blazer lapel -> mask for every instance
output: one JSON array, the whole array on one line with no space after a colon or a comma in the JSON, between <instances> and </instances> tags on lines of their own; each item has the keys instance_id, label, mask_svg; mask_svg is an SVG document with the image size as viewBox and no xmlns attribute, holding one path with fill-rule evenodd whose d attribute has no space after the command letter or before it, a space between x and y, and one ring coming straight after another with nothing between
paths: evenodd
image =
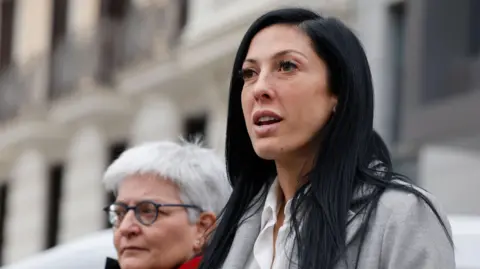
<instances>
[{"instance_id":1,"label":"blazer lapel","mask_svg":"<svg viewBox=\"0 0 480 269\"><path fill-rule=\"evenodd\" d=\"M244 221L243 221L242 225L238 228L231 247L230 250L222 267L224 269L244 269L245 265L249 258L253 249L256 240L260 232L261 224L261 216L263 207L265 201L263 200L262 202L252 206L250 210L246 212ZM258 201L258 199L254 199L254 201Z\"/></svg>"},{"instance_id":2,"label":"blazer lapel","mask_svg":"<svg viewBox=\"0 0 480 269\"><path fill-rule=\"evenodd\" d=\"M221 269L244 269L247 262L252 252L256 240L260 232L262 210L264 206L265 200L264 200L256 205L252 206L250 210L244 214L247 218L237 230L236 234L229 252ZM358 214L351 210L348 213L348 222L346 234L346 244L349 245L355 238L362 225L362 214L356 215Z\"/></svg>"},{"instance_id":3,"label":"blazer lapel","mask_svg":"<svg viewBox=\"0 0 480 269\"><path fill-rule=\"evenodd\" d=\"M362 216L360 215L357 216L354 212L350 210L348 213L348 222L349 222L346 229L346 244L347 246L353 241L361 227L362 223Z\"/></svg>"}]
</instances>

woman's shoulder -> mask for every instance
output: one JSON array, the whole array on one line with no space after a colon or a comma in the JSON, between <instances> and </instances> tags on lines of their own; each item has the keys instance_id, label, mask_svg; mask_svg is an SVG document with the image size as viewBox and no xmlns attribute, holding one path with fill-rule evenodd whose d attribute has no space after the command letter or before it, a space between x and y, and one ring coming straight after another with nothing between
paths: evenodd
<instances>
[{"instance_id":1,"label":"woman's shoulder","mask_svg":"<svg viewBox=\"0 0 480 269\"><path fill-rule=\"evenodd\" d=\"M455 268L455 262L453 248L451 241L451 230L446 213L433 195L418 187L404 183L400 183L411 191L400 189L387 189L381 196L370 220L369 232L365 240L365 255L378 256L379 268Z\"/></svg>"},{"instance_id":2,"label":"woman's shoulder","mask_svg":"<svg viewBox=\"0 0 480 269\"><path fill-rule=\"evenodd\" d=\"M375 215L375 224L382 232L383 244L390 245L394 242L399 242L408 243L412 249L416 248L421 249L425 247L436 245L438 249L443 248L446 253L451 250L452 245L451 239L452 235L451 228L446 212L436 197L427 191L414 185L401 182L401 184L411 190L395 189L389 189L384 192L380 198Z\"/></svg>"},{"instance_id":3,"label":"woman's shoulder","mask_svg":"<svg viewBox=\"0 0 480 269\"><path fill-rule=\"evenodd\" d=\"M380 216L387 217L390 221L406 219L409 219L410 222L414 220L414 217L420 217L425 221L438 221L436 214L445 222L448 222L446 214L442 206L434 195L423 189L412 184L396 180L395 182L404 187L402 188L389 188L380 197L378 205L377 212Z\"/></svg>"},{"instance_id":4,"label":"woman's shoulder","mask_svg":"<svg viewBox=\"0 0 480 269\"><path fill-rule=\"evenodd\" d=\"M418 187L402 182L403 186L409 187L411 191L399 189L389 189L384 192L380 198L375 215L375 221L374 225L377 231L373 237L378 236L379 242L381 242L382 264L389 268L387 264L392 265L396 265L392 268L455 268L455 262L453 249L451 228L446 213L435 196L424 190Z\"/></svg>"},{"instance_id":5,"label":"woman's shoulder","mask_svg":"<svg viewBox=\"0 0 480 269\"><path fill-rule=\"evenodd\" d=\"M388 187L381 195L371 217L369 217L370 227L375 226L376 233L390 230L399 232L400 226L402 230L414 229L418 231L432 227L440 228L431 230L429 232L436 231L451 234L451 228L445 211L435 196L423 189L410 183L398 180L394 180L395 186ZM364 187L356 193L355 199L361 201L369 200L369 197L372 193L372 188ZM352 227L358 226L362 219L365 212L356 212L354 210L349 213L353 220Z\"/></svg>"}]
</instances>

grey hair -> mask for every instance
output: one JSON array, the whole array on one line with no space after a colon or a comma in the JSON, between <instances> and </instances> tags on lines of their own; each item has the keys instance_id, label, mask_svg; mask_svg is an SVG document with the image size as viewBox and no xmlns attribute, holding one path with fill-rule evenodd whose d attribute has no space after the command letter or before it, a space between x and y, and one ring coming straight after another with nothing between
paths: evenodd
<instances>
[{"instance_id":1,"label":"grey hair","mask_svg":"<svg viewBox=\"0 0 480 269\"><path fill-rule=\"evenodd\" d=\"M129 176L140 174L152 174L161 177L174 183L179 188L180 198L183 203L196 205L200 207L205 211L210 211L218 215L225 205L230 195L232 190L227 178L225 165L221 158L212 150L205 148L197 141L193 143L182 141L180 144L168 141L162 141L160 142L151 142L130 148L124 152L109 166L104 174L103 181L105 188L117 195L117 190L122 181ZM189 218L192 223L196 222L200 212L193 210L188 210Z\"/></svg>"}]
</instances>

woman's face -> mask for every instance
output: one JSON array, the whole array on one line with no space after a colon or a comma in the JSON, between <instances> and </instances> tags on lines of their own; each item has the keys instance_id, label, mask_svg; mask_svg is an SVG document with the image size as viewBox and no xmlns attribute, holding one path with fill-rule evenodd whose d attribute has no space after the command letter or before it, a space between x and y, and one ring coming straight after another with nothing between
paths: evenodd
<instances>
[{"instance_id":1,"label":"woman's face","mask_svg":"<svg viewBox=\"0 0 480 269\"><path fill-rule=\"evenodd\" d=\"M312 151L314 138L318 132L326 123L330 117L337 100L329 91L327 82L328 72L326 64L321 60L312 47L310 38L297 27L283 24L268 27L259 32L252 40L242 68L242 75L244 79L244 85L241 97L242 107L247 129L255 151L259 157L271 160L278 160L296 154L302 154Z\"/></svg>"},{"instance_id":2,"label":"woman's face","mask_svg":"<svg viewBox=\"0 0 480 269\"><path fill-rule=\"evenodd\" d=\"M118 254L120 264L122 269L168 269L175 268L194 256L200 250L205 230L202 225L189 223L187 211L181 207L161 207L159 211L157 220L150 226L142 225L135 217L133 210L129 211L114 231L114 244ZM178 187L171 182L152 175L137 175L126 178L120 185L116 202L121 202L133 206L141 201L150 200L157 203L172 204L181 204Z\"/></svg>"}]
</instances>

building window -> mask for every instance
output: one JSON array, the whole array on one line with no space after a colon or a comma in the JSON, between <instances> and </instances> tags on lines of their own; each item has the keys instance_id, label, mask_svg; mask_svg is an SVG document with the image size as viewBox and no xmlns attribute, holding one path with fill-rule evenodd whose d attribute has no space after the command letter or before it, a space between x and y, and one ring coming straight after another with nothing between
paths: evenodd
<instances>
[{"instance_id":1,"label":"building window","mask_svg":"<svg viewBox=\"0 0 480 269\"><path fill-rule=\"evenodd\" d=\"M480 1L476 0L470 0L469 3L470 7L469 8L469 51L471 55L479 55L480 53Z\"/></svg>"},{"instance_id":2,"label":"building window","mask_svg":"<svg viewBox=\"0 0 480 269\"><path fill-rule=\"evenodd\" d=\"M14 23L15 7L14 0L2 0L0 4L0 32L0 71L9 66L12 60L12 51L13 37Z\"/></svg>"},{"instance_id":3,"label":"building window","mask_svg":"<svg viewBox=\"0 0 480 269\"><path fill-rule=\"evenodd\" d=\"M68 64L65 60L67 56L66 45L66 40L68 16L68 0L53 0L53 13L51 39L51 45L50 50L51 50L50 73L50 83L49 98L53 99L61 96L65 86L63 82L66 78L64 72L64 64Z\"/></svg>"},{"instance_id":4,"label":"building window","mask_svg":"<svg viewBox=\"0 0 480 269\"><path fill-rule=\"evenodd\" d=\"M470 75L469 58L478 51L479 39L479 21L478 13L480 4L478 0L465 0L457 5L451 1L426 1L425 17L421 26L424 30L424 34L422 44L425 46L421 52L422 61L419 67L422 73L419 96L420 105L433 105L448 99L463 95L473 90L472 83L472 76ZM451 20L444 20L449 16L453 16Z\"/></svg>"},{"instance_id":5,"label":"building window","mask_svg":"<svg viewBox=\"0 0 480 269\"><path fill-rule=\"evenodd\" d=\"M173 47L177 45L184 30L188 22L189 13L189 9L188 0L176 0L174 4L175 4L175 7L177 14L176 20L174 22L174 27L172 33L172 37L169 41L169 46Z\"/></svg>"},{"instance_id":6,"label":"building window","mask_svg":"<svg viewBox=\"0 0 480 269\"><path fill-rule=\"evenodd\" d=\"M48 211L47 222L46 243L45 248L48 249L57 245L58 241L58 235L60 219L60 209L62 197L62 184L64 172L63 164L55 164L50 166L49 170L48 187L48 203L47 207Z\"/></svg>"},{"instance_id":7,"label":"building window","mask_svg":"<svg viewBox=\"0 0 480 269\"><path fill-rule=\"evenodd\" d=\"M0 267L3 263L4 245L4 240L6 233L6 225L8 197L8 183L4 183L0 185Z\"/></svg>"},{"instance_id":8,"label":"building window","mask_svg":"<svg viewBox=\"0 0 480 269\"><path fill-rule=\"evenodd\" d=\"M68 9L68 0L53 0L53 18L52 23L51 46L51 50L55 50L63 41L67 33Z\"/></svg>"},{"instance_id":9,"label":"building window","mask_svg":"<svg viewBox=\"0 0 480 269\"><path fill-rule=\"evenodd\" d=\"M204 113L204 115L195 116L187 118L185 121L183 134L187 141L193 141L197 139L199 139L202 141L206 141L206 133L207 117Z\"/></svg>"},{"instance_id":10,"label":"building window","mask_svg":"<svg viewBox=\"0 0 480 269\"><path fill-rule=\"evenodd\" d=\"M179 28L180 32L183 30L187 23L189 14L188 5L188 0L178 0L180 4L179 21Z\"/></svg>"},{"instance_id":11,"label":"building window","mask_svg":"<svg viewBox=\"0 0 480 269\"><path fill-rule=\"evenodd\" d=\"M405 28L406 22L405 5L404 1L390 6L389 10L390 34L389 39L391 43L390 54L392 58L392 69L393 73L392 78L393 95L395 101L393 104L392 135L392 142L395 143L399 140L401 117L402 100L404 67L405 49Z\"/></svg>"},{"instance_id":12,"label":"building window","mask_svg":"<svg viewBox=\"0 0 480 269\"><path fill-rule=\"evenodd\" d=\"M109 147L109 154L108 165L110 165L114 161L127 149L128 145L129 144L125 141L117 141L119 142L112 143ZM108 205L114 202L115 200L115 196L113 192L107 192L106 197L106 204ZM110 228L111 226L109 219L107 214L106 218L105 225L106 228Z\"/></svg>"},{"instance_id":13,"label":"building window","mask_svg":"<svg viewBox=\"0 0 480 269\"><path fill-rule=\"evenodd\" d=\"M114 75L119 68L124 64L124 52L126 29L127 16L131 6L130 0L101 0L100 17L100 59L97 74L97 79L100 84L111 85L114 83Z\"/></svg>"}]
</instances>

